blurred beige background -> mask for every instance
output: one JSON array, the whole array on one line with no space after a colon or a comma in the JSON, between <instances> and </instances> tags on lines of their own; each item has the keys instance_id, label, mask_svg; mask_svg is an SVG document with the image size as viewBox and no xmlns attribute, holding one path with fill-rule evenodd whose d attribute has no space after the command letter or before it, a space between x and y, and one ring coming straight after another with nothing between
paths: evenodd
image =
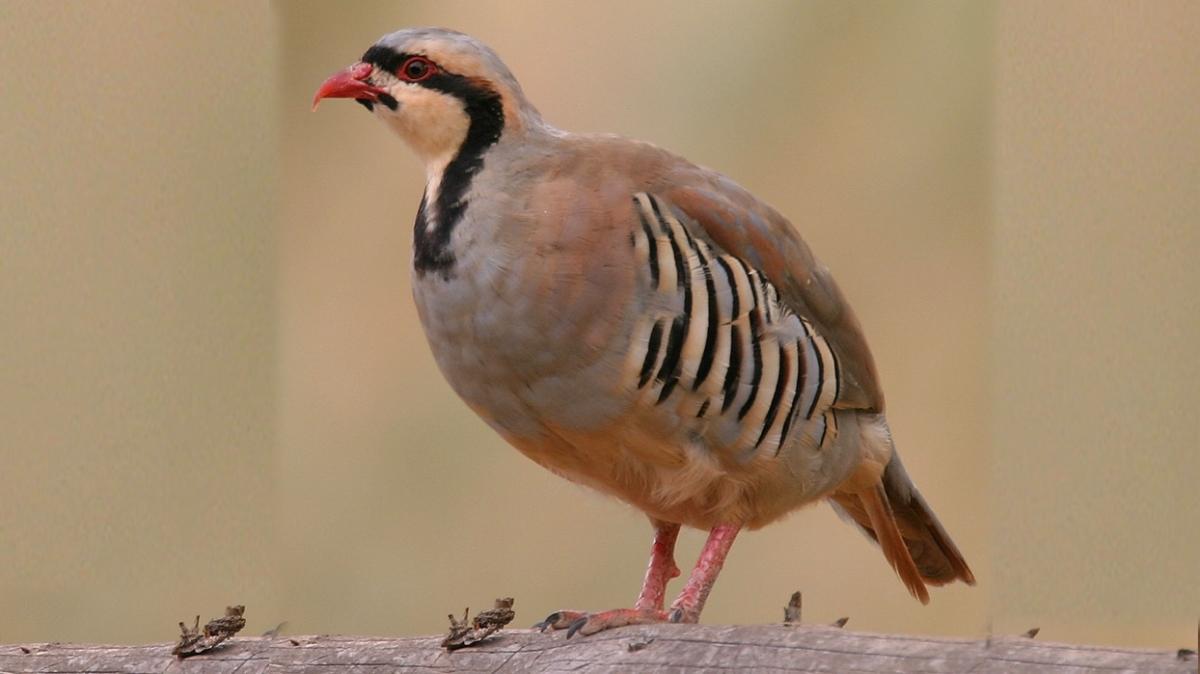
<instances>
[{"instance_id":1,"label":"blurred beige background","mask_svg":"<svg viewBox=\"0 0 1200 674\"><path fill-rule=\"evenodd\" d=\"M173 638L175 620L242 602L257 633L287 619L287 631L393 634L441 631L447 612L513 594L523 625L559 607L610 608L633 600L645 562L650 532L640 514L548 475L502 443L457 400L435 369L408 295L408 245L423 172L401 143L354 104L333 101L309 113L312 90L388 30L429 23L470 31L499 50L548 119L567 129L613 131L655 142L732 176L790 216L853 300L878 359L898 442L909 469L977 571L979 587L939 589L928 608L912 602L873 546L820 505L739 541L705 611L705 622L775 622L790 591L804 589L806 619L823 623L848 614L854 629L971 636L1041 627L1047 639L1179 648L1192 642L1200 606L1197 478L1200 468L1190 416L1200 400L1200 272L1193 261L1200 255L1200 9L1193 3L644 3L472 2L212 4L101 2L70 4L0 3L0 490L0 640L152 641ZM681 543L680 564L692 562L703 535L691 531Z\"/></svg>"}]
</instances>

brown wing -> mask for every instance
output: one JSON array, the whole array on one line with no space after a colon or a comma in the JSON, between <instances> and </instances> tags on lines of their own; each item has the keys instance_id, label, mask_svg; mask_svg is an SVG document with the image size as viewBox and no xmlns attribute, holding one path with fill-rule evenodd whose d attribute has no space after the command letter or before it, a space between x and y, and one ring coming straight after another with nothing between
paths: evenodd
<instances>
[{"instance_id":1,"label":"brown wing","mask_svg":"<svg viewBox=\"0 0 1200 674\"><path fill-rule=\"evenodd\" d=\"M777 289L786 306L815 325L836 353L843 368L844 378L836 407L883 411L884 398L879 385L874 361L857 318L826 267L817 260L801 237L782 215L727 178L701 169L690 169L675 175L658 193L702 226L709 238L723 249L761 270Z\"/></svg>"}]
</instances>

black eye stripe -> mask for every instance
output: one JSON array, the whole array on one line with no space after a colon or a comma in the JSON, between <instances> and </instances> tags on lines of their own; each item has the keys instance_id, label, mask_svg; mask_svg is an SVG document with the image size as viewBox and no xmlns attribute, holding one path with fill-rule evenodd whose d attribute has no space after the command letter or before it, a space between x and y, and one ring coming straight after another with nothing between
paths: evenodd
<instances>
[{"instance_id":1,"label":"black eye stripe","mask_svg":"<svg viewBox=\"0 0 1200 674\"><path fill-rule=\"evenodd\" d=\"M408 77L415 79L428 76L429 71L433 70L436 75L445 75L452 78L460 78L460 76L447 72L431 59L423 55L403 52L397 52L389 48L376 45L368 49L361 58L362 62L367 63L401 78Z\"/></svg>"},{"instance_id":2,"label":"black eye stripe","mask_svg":"<svg viewBox=\"0 0 1200 674\"><path fill-rule=\"evenodd\" d=\"M397 52L387 47L377 45L370 47L360 60L395 75L412 58L417 57L426 62L426 68L435 70L432 75L425 74L424 78L410 83L415 84L446 93L461 99L468 108L468 113L483 107L491 108L495 107L497 111L487 110L491 114L503 114L499 110L499 94L485 85L481 85L478 80L473 80L445 69L431 59L423 55L404 52Z\"/></svg>"},{"instance_id":3,"label":"black eye stripe","mask_svg":"<svg viewBox=\"0 0 1200 674\"><path fill-rule=\"evenodd\" d=\"M399 53L389 48L378 45L374 45L365 52L361 59L362 62L371 64L392 74L412 55Z\"/></svg>"}]
</instances>

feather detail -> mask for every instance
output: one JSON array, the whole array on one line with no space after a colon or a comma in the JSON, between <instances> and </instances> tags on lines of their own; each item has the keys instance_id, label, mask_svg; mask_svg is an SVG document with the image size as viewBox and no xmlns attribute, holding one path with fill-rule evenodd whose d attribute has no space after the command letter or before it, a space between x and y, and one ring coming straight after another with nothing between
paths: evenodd
<instances>
[{"instance_id":1,"label":"feather detail","mask_svg":"<svg viewBox=\"0 0 1200 674\"><path fill-rule=\"evenodd\" d=\"M874 488L863 492L858 495L863 505L872 529L875 533L885 558L897 573L909 592L923 604L929 604L929 595L920 573L917 569L901 536L882 484L877 484Z\"/></svg>"}]
</instances>

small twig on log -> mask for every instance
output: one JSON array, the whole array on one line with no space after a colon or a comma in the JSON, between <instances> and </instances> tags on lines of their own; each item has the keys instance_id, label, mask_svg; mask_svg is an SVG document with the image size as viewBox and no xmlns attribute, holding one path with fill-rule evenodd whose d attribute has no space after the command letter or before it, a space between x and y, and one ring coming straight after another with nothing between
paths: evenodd
<instances>
[{"instance_id":1,"label":"small twig on log","mask_svg":"<svg viewBox=\"0 0 1200 674\"><path fill-rule=\"evenodd\" d=\"M181 633L179 640L173 650L173 654L181 658L186 657L197 652L193 650L199 643L202 637L199 627L200 616L196 614L194 626L190 628L182 621L178 622Z\"/></svg>"},{"instance_id":2,"label":"small twig on log","mask_svg":"<svg viewBox=\"0 0 1200 674\"><path fill-rule=\"evenodd\" d=\"M1022 634L1023 637L1032 639L1036 637L1040 631L1040 627L1033 627Z\"/></svg>"},{"instance_id":3,"label":"small twig on log","mask_svg":"<svg viewBox=\"0 0 1200 674\"><path fill-rule=\"evenodd\" d=\"M194 626L189 628L184 622L179 623L181 634L178 642L172 651L174 655L181 659L202 653L214 649L241 630L245 626L244 605L226 607L225 616L210 620L201 631L199 627L200 615L196 616Z\"/></svg>"},{"instance_id":4,"label":"small twig on log","mask_svg":"<svg viewBox=\"0 0 1200 674\"><path fill-rule=\"evenodd\" d=\"M784 626L797 626L801 624L802 610L802 594L799 590L792 594L788 603L784 608ZM837 619L829 625L838 628L842 628L848 623L849 616Z\"/></svg>"},{"instance_id":5,"label":"small twig on log","mask_svg":"<svg viewBox=\"0 0 1200 674\"><path fill-rule=\"evenodd\" d=\"M784 608L784 625L796 625L801 623L802 605L802 594L799 590L792 594L788 603Z\"/></svg>"},{"instance_id":6,"label":"small twig on log","mask_svg":"<svg viewBox=\"0 0 1200 674\"><path fill-rule=\"evenodd\" d=\"M463 618L460 622L452 614L448 616L450 623L450 628L448 633L441 643L442 647L448 650L456 650L482 641L511 622L515 616L515 612L512 608L514 601L510 596L506 598L496 598L494 608L479 612L472 621L468 624L469 608L464 610Z\"/></svg>"}]
</instances>

